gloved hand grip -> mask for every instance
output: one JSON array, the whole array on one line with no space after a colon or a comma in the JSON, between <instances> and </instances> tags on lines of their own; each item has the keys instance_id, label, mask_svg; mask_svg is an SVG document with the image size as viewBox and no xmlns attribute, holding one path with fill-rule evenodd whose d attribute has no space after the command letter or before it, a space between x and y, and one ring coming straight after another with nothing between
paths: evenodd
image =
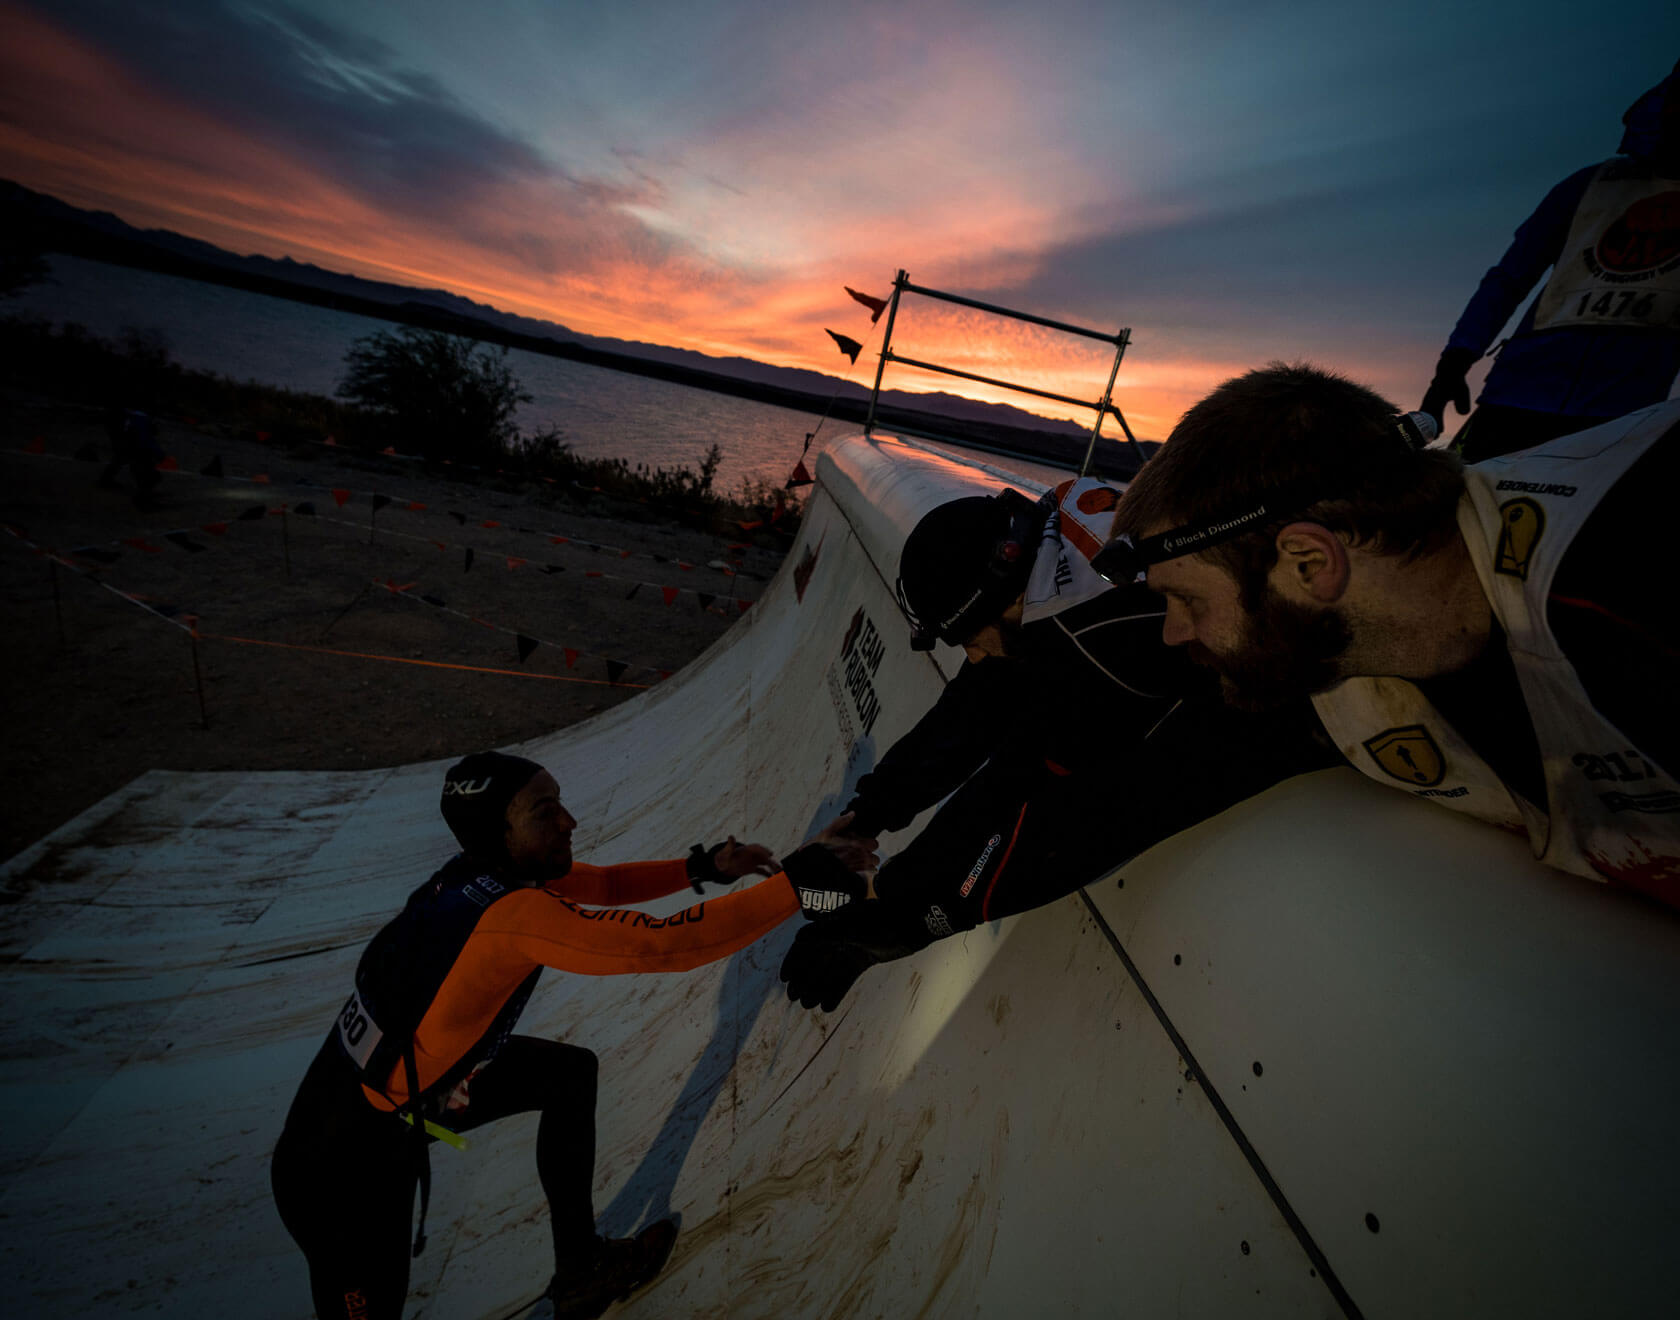
<instances>
[{"instance_id":1,"label":"gloved hand grip","mask_svg":"<svg viewBox=\"0 0 1680 1320\"><path fill-rule=\"evenodd\" d=\"M811 843L797 850L784 860L783 868L798 896L802 912L810 921L829 917L854 900L863 898L868 890L862 877L847 868L829 848L819 843Z\"/></svg>"},{"instance_id":2,"label":"gloved hand grip","mask_svg":"<svg viewBox=\"0 0 1680 1320\"><path fill-rule=\"evenodd\" d=\"M1419 410L1436 418L1439 430L1444 431L1445 406L1450 401L1461 415L1469 412L1470 402L1467 374L1480 355L1468 349L1448 347L1440 355L1433 378L1425 394Z\"/></svg>"},{"instance_id":3,"label":"gloved hand grip","mask_svg":"<svg viewBox=\"0 0 1680 1320\"><path fill-rule=\"evenodd\" d=\"M851 903L829 918L801 927L779 970L789 998L807 1008L819 1007L832 1013L863 972L877 963L895 960L923 949L933 941L924 921L914 913L876 899Z\"/></svg>"}]
</instances>

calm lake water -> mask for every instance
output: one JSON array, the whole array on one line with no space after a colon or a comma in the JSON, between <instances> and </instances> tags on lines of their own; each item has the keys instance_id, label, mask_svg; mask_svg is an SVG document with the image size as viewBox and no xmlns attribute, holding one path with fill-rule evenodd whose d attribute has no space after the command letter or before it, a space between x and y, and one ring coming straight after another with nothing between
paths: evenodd
<instances>
[{"instance_id":1,"label":"calm lake water","mask_svg":"<svg viewBox=\"0 0 1680 1320\"><path fill-rule=\"evenodd\" d=\"M328 396L335 392L348 348L358 339L395 326L375 319L169 275L54 254L51 281L31 287L9 303L8 311L80 324L100 337L116 337L129 327L160 332L174 360L187 368ZM723 451L718 480L722 490L733 490L750 477L782 482L800 455L805 434L818 427L815 415L580 363L510 349L506 361L532 399L519 410L519 426L529 434L553 427L584 457L618 457L652 466L696 465L714 441ZM1063 480L1067 473L1027 461L980 454L976 458L1043 481ZM855 424L829 420L819 431L819 444L856 429Z\"/></svg>"}]
</instances>

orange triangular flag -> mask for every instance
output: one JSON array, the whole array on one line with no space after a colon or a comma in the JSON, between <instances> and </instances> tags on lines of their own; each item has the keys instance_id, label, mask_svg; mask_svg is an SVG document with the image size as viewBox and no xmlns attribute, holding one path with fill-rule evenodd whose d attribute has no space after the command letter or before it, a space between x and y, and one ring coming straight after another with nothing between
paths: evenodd
<instances>
[{"instance_id":1,"label":"orange triangular flag","mask_svg":"<svg viewBox=\"0 0 1680 1320\"><path fill-rule=\"evenodd\" d=\"M680 593L678 588L666 586L661 589L665 604L668 606L674 603Z\"/></svg>"}]
</instances>

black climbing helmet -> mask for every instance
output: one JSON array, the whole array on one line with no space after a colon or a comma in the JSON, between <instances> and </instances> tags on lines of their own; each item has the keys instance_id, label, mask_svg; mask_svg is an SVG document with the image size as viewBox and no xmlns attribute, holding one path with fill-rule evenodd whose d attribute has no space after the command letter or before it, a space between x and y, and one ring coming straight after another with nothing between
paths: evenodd
<instances>
[{"instance_id":1,"label":"black climbing helmet","mask_svg":"<svg viewBox=\"0 0 1680 1320\"><path fill-rule=\"evenodd\" d=\"M506 812L511 800L544 768L529 759L493 751L469 754L446 772L440 800L441 813L464 851L488 862L506 861Z\"/></svg>"},{"instance_id":2,"label":"black climbing helmet","mask_svg":"<svg viewBox=\"0 0 1680 1320\"><path fill-rule=\"evenodd\" d=\"M1025 588L1046 521L1047 509L1019 492L1006 488L996 495L964 497L936 507L921 518L904 544L896 586L898 603L912 625L912 649L929 651L937 640L960 646L979 629L999 617Z\"/></svg>"}]
</instances>

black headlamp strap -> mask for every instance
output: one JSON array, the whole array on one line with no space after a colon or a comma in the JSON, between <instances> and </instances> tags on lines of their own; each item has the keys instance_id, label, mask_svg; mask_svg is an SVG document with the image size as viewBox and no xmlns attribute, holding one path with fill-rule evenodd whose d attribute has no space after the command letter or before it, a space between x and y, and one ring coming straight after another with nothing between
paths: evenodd
<instances>
[{"instance_id":1,"label":"black headlamp strap","mask_svg":"<svg viewBox=\"0 0 1680 1320\"><path fill-rule=\"evenodd\" d=\"M1140 579L1150 565L1202 551L1244 535L1252 529L1283 514L1303 510L1323 498L1334 481L1320 478L1283 485L1258 497L1248 506L1203 520L1186 523L1149 537L1135 538L1129 533L1120 533L1091 561L1097 572L1112 582L1123 585ZM1394 434L1408 454L1422 450L1437 434L1433 417L1426 413L1401 413L1391 417Z\"/></svg>"},{"instance_id":2,"label":"black headlamp strap","mask_svg":"<svg viewBox=\"0 0 1680 1320\"><path fill-rule=\"evenodd\" d=\"M1273 490L1236 511L1174 527L1164 532L1141 538L1123 532L1111 540L1092 560L1093 569L1113 583L1125 584L1140 580L1149 566L1178 557L1197 553L1243 535L1284 513L1305 508L1318 500L1319 483L1302 483Z\"/></svg>"}]
</instances>

